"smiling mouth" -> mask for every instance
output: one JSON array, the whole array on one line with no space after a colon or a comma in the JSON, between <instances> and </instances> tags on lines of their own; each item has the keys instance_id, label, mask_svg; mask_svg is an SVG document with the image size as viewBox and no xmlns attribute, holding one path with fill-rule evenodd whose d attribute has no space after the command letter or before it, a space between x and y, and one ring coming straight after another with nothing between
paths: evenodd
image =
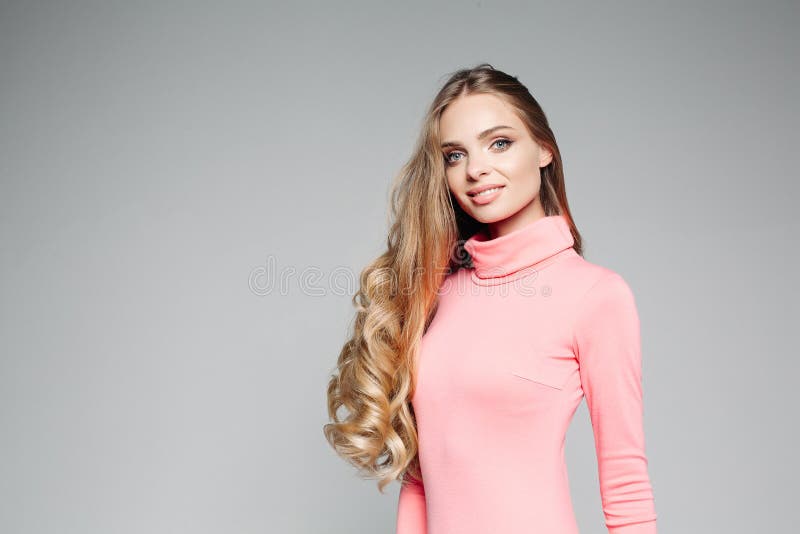
<instances>
[{"instance_id":1,"label":"smiling mouth","mask_svg":"<svg viewBox=\"0 0 800 534\"><path fill-rule=\"evenodd\" d=\"M484 190L478 193L470 194L468 195L474 198L477 197L486 196L498 191L504 187L505 186L499 186Z\"/></svg>"}]
</instances>

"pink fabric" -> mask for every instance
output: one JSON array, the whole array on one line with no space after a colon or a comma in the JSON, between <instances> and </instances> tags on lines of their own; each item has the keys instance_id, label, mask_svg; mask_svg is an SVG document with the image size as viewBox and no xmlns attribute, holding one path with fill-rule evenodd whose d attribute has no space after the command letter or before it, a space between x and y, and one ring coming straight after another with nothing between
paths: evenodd
<instances>
[{"instance_id":1,"label":"pink fabric","mask_svg":"<svg viewBox=\"0 0 800 534\"><path fill-rule=\"evenodd\" d=\"M634 296L624 279L613 270L588 262L575 252L569 227L563 216L548 216L491 241L483 233L472 236L465 245L475 267L450 274L440 290L438 311L422 340L418 364L417 386L412 402L417 420L422 481L403 484L399 494L396 534L578 534L564 459L565 432L585 395L593 430L605 524L610 534L656 534L656 513L645 453L641 375L640 326Z\"/></svg>"}]
</instances>

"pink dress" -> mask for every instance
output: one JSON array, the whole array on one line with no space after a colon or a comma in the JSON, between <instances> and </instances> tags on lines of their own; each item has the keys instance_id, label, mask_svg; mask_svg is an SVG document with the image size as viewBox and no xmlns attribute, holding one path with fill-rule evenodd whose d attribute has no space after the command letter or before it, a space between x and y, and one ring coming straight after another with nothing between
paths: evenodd
<instances>
[{"instance_id":1,"label":"pink dress","mask_svg":"<svg viewBox=\"0 0 800 534\"><path fill-rule=\"evenodd\" d=\"M483 232L473 236L464 244L474 264L448 276L439 292L439 309L421 341L416 389L412 401L417 421L422 482L407 481L400 489L396 534L578 534L564 458L565 433L580 402L585 396L593 430L605 524L610 534L656 534L656 514L645 449L641 377L640 325L634 297L625 280L613 270L588 262L578 255L566 220L561 215L545 217L491 241Z\"/></svg>"}]
</instances>

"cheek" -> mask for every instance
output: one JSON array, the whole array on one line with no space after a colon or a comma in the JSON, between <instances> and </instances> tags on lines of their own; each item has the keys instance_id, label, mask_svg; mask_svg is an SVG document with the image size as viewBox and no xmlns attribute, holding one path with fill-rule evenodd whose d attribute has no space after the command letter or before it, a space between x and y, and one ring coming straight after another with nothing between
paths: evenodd
<instances>
[{"instance_id":1,"label":"cheek","mask_svg":"<svg viewBox=\"0 0 800 534\"><path fill-rule=\"evenodd\" d=\"M535 191L539 189L541 178L540 173L535 165L531 163L526 164L516 164L508 168L507 178L521 190L530 191Z\"/></svg>"},{"instance_id":2,"label":"cheek","mask_svg":"<svg viewBox=\"0 0 800 534\"><path fill-rule=\"evenodd\" d=\"M459 181L450 173L446 174L446 180L447 186L450 192L454 197L456 199L461 203L461 198L463 186L459 185Z\"/></svg>"},{"instance_id":3,"label":"cheek","mask_svg":"<svg viewBox=\"0 0 800 534\"><path fill-rule=\"evenodd\" d=\"M540 179L529 171L515 176L511 179L513 186L513 200L511 200L514 205L523 206L532 201L538 194L540 186Z\"/></svg>"}]
</instances>

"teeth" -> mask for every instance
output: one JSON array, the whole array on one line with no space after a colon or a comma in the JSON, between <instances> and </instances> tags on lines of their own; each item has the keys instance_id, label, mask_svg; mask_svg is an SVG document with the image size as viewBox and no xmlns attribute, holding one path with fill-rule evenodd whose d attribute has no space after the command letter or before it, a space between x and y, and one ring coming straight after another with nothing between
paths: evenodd
<instances>
[{"instance_id":1,"label":"teeth","mask_svg":"<svg viewBox=\"0 0 800 534\"><path fill-rule=\"evenodd\" d=\"M490 194L501 189L501 187L496 187L480 192L473 196L478 196Z\"/></svg>"}]
</instances>

